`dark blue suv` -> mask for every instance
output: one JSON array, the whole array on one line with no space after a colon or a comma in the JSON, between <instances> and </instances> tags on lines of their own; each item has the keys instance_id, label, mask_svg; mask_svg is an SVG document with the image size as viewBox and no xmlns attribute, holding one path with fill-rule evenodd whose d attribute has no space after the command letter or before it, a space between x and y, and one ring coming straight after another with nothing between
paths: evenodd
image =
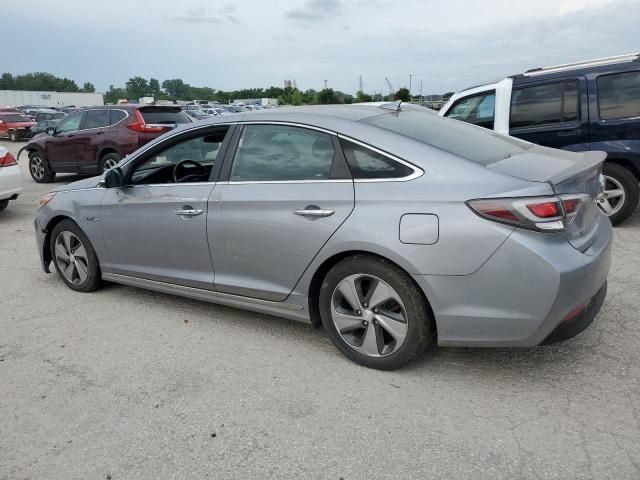
<instances>
[{"instance_id":1,"label":"dark blue suv","mask_svg":"<svg viewBox=\"0 0 640 480\"><path fill-rule=\"evenodd\" d=\"M618 224L633 214L638 205L640 189L640 55L636 53L532 70L509 77L497 83L473 87L456 94L440 111L441 115L475 124L545 146L575 151L599 150L608 153L603 172L606 181L605 196L600 205L608 213L613 224Z\"/></svg>"}]
</instances>

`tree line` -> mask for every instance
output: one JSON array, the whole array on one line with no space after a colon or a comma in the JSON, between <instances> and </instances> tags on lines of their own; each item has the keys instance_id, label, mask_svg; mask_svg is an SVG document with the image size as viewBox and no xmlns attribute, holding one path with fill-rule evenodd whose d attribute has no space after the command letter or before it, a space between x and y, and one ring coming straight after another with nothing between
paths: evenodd
<instances>
[{"instance_id":1,"label":"tree line","mask_svg":"<svg viewBox=\"0 0 640 480\"><path fill-rule=\"evenodd\" d=\"M225 104L238 99L267 98L277 98L281 105L324 104L349 104L355 102L394 100L410 101L411 97L408 89L402 88L392 95L386 96L379 94L371 95L361 91L357 92L355 96L329 88L318 90L310 89L303 91L291 86L284 87L254 88L229 91L217 90L210 87L198 87L189 85L181 79L168 79L161 82L154 78L147 79L140 76L136 76L129 79L123 87L110 86L104 95L104 102L116 104L119 99L137 100L141 97L152 96L158 100L199 100L214 101ZM3 73L0 79L0 90L54 91L63 92L95 92L95 86L90 82L85 82L81 88L74 80L58 77L50 73L42 72L36 72L15 76L10 73Z\"/></svg>"}]
</instances>

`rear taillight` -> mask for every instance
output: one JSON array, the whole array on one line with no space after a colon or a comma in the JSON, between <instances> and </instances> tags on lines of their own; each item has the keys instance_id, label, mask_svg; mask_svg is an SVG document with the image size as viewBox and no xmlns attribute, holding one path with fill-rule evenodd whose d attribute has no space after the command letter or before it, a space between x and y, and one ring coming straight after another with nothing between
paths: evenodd
<instances>
[{"instance_id":1,"label":"rear taillight","mask_svg":"<svg viewBox=\"0 0 640 480\"><path fill-rule=\"evenodd\" d=\"M566 226L578 213L583 204L594 199L585 194L566 195L547 197L525 198L501 198L470 200L465 203L477 214L486 219L522 228L545 232L556 232L564 230Z\"/></svg>"},{"instance_id":2,"label":"rear taillight","mask_svg":"<svg viewBox=\"0 0 640 480\"><path fill-rule=\"evenodd\" d=\"M135 112L136 121L127 125L127 128L140 133L163 133L171 129L171 125L149 125L145 123L144 119L139 111L135 109L134 114Z\"/></svg>"},{"instance_id":3,"label":"rear taillight","mask_svg":"<svg viewBox=\"0 0 640 480\"><path fill-rule=\"evenodd\" d=\"M4 157L0 157L0 167L6 167L10 166L17 165L17 163L13 155L9 152L7 152Z\"/></svg>"}]
</instances>

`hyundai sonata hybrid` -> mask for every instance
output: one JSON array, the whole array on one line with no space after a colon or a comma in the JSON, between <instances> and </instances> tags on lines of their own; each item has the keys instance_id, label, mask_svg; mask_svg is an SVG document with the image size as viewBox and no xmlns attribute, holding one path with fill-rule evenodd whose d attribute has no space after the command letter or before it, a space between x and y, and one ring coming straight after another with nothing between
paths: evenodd
<instances>
[{"instance_id":1,"label":"hyundai sonata hybrid","mask_svg":"<svg viewBox=\"0 0 640 480\"><path fill-rule=\"evenodd\" d=\"M80 292L94 291L107 281L248 309L322 326L337 348L356 363L379 369L399 368L433 345L482 346L534 346L568 339L589 326L605 300L613 231L609 220L595 203L603 188L601 172L604 154L597 152L573 153L542 147L398 103L385 105L298 107L247 113L183 125L145 145L103 175L60 187L41 199L35 225L39 253L46 273L51 262L67 287Z\"/></svg>"}]
</instances>

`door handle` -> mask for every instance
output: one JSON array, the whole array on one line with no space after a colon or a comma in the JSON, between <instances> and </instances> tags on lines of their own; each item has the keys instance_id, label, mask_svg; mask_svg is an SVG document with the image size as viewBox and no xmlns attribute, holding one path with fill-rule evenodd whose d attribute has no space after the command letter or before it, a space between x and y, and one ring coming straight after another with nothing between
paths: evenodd
<instances>
[{"instance_id":1,"label":"door handle","mask_svg":"<svg viewBox=\"0 0 640 480\"><path fill-rule=\"evenodd\" d=\"M106 132L102 131L100 131L95 133L98 135L102 135Z\"/></svg>"},{"instance_id":2,"label":"door handle","mask_svg":"<svg viewBox=\"0 0 640 480\"><path fill-rule=\"evenodd\" d=\"M310 217L317 217L315 218L324 217L332 216L335 212L335 210L329 209L322 209L316 206L309 206L304 209L298 209L294 210L294 214L301 216Z\"/></svg>"},{"instance_id":3,"label":"door handle","mask_svg":"<svg viewBox=\"0 0 640 480\"><path fill-rule=\"evenodd\" d=\"M192 217L197 216L203 213L203 209L182 209L180 210L176 210L175 213L176 215L181 216Z\"/></svg>"}]
</instances>

